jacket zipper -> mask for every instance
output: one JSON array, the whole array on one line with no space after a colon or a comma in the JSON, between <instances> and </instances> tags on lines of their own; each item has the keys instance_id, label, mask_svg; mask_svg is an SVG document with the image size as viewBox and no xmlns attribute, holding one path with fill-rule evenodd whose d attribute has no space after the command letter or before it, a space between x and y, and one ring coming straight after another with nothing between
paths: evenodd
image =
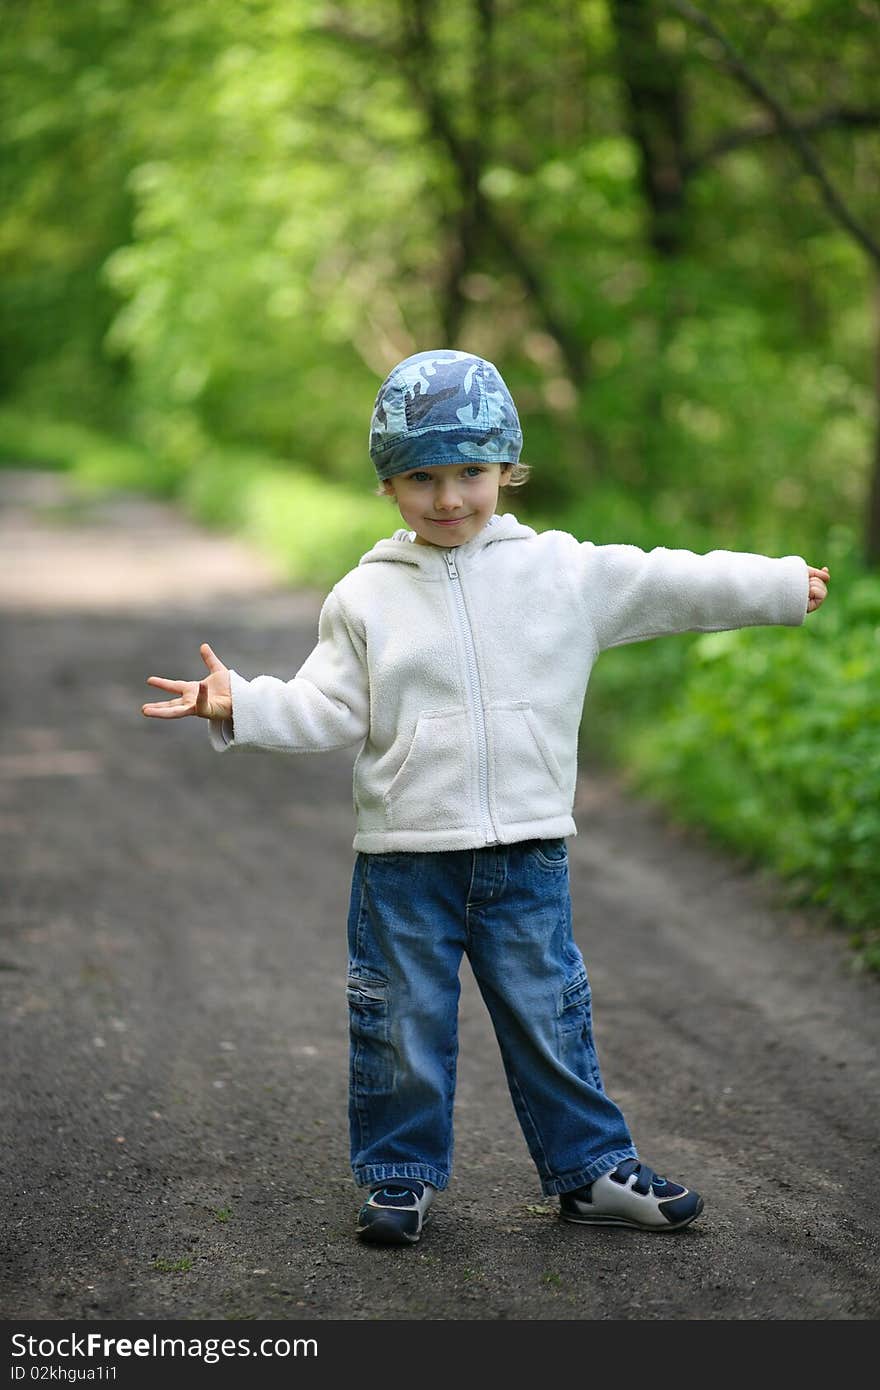
<instances>
[{"instance_id":1,"label":"jacket zipper","mask_svg":"<svg viewBox=\"0 0 880 1390\"><path fill-rule=\"evenodd\" d=\"M480 805L486 844L497 843L498 838L491 814L489 802L488 773L488 748L485 713L482 696L473 633L469 618L460 576L455 562L454 551L446 550L444 554L449 578L452 584L459 625L464 641L468 674L470 700L475 719L477 733L478 779Z\"/></svg>"}]
</instances>

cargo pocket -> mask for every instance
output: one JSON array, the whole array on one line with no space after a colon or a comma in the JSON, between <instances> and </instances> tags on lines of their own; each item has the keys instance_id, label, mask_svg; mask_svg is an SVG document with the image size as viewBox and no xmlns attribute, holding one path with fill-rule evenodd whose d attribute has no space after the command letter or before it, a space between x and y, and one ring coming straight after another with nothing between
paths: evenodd
<instances>
[{"instance_id":1,"label":"cargo pocket","mask_svg":"<svg viewBox=\"0 0 880 1390\"><path fill-rule=\"evenodd\" d=\"M346 991L349 1009L351 1081L353 1093L372 1094L391 1091L394 1081L394 1050L390 1042L389 1021L388 983L377 978L351 974L348 979Z\"/></svg>"},{"instance_id":2,"label":"cargo pocket","mask_svg":"<svg viewBox=\"0 0 880 1390\"><path fill-rule=\"evenodd\" d=\"M419 716L411 744L404 761L385 792L384 801L389 823L394 830L414 829L423 831L435 824L444 828L458 828L468 825L472 819L469 770L471 763L471 739L464 710L423 711Z\"/></svg>"},{"instance_id":3,"label":"cargo pocket","mask_svg":"<svg viewBox=\"0 0 880 1390\"><path fill-rule=\"evenodd\" d=\"M560 1059L568 1069L595 1089L604 1091L592 1031L591 992L586 972L581 970L565 987L561 993L558 1007L557 1030Z\"/></svg>"},{"instance_id":4,"label":"cargo pocket","mask_svg":"<svg viewBox=\"0 0 880 1390\"><path fill-rule=\"evenodd\" d=\"M557 760L528 701L493 705L491 712L494 755L493 764L494 788L500 812L505 823L514 824L569 813L570 799L565 790L563 775Z\"/></svg>"}]
</instances>

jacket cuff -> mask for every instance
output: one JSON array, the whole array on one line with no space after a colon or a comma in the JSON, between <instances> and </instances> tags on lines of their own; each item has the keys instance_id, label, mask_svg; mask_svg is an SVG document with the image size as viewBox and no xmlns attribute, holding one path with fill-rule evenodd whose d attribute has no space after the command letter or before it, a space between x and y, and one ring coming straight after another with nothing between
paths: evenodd
<instances>
[{"instance_id":1,"label":"jacket cuff","mask_svg":"<svg viewBox=\"0 0 880 1390\"><path fill-rule=\"evenodd\" d=\"M801 556L786 556L779 561L785 568L785 575L782 606L784 614L779 620L783 625L800 626L805 621L809 599L809 574L806 562Z\"/></svg>"},{"instance_id":2,"label":"jacket cuff","mask_svg":"<svg viewBox=\"0 0 880 1390\"><path fill-rule=\"evenodd\" d=\"M209 737L211 745L216 752L223 752L235 743L234 728L232 719L215 720L211 719L209 723Z\"/></svg>"},{"instance_id":3,"label":"jacket cuff","mask_svg":"<svg viewBox=\"0 0 880 1390\"><path fill-rule=\"evenodd\" d=\"M229 674L233 708L233 715L231 719L215 720L209 720L209 737L212 748L218 752L224 752L230 747L242 743L242 729L239 727L239 737L236 738L234 723L236 718L237 698L242 689L247 687L248 682L244 681L234 670L230 669Z\"/></svg>"}]
</instances>

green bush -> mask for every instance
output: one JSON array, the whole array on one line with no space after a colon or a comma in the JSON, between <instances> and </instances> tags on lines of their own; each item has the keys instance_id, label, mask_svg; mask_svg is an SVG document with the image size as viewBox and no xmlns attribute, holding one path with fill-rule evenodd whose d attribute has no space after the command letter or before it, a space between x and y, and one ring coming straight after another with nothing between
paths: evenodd
<instances>
[{"instance_id":1,"label":"green bush","mask_svg":"<svg viewBox=\"0 0 880 1390\"><path fill-rule=\"evenodd\" d=\"M134 444L101 433L78 423L42 419L19 409L0 407L0 467L28 466L69 471L83 487L129 489L167 496L176 492L180 470L172 463Z\"/></svg>"},{"instance_id":2,"label":"green bush","mask_svg":"<svg viewBox=\"0 0 880 1390\"><path fill-rule=\"evenodd\" d=\"M151 451L74 423L36 420L23 411L0 407L0 466L30 466L66 470L79 487L136 490L179 499L192 515L206 525L242 534L280 563L281 571L291 582L328 588L378 540L401 523L394 506L374 494L375 481L367 464L362 491L339 486L260 453L219 446L195 431L184 437L168 429L163 436L167 449ZM189 457L183 444L187 438L190 444Z\"/></svg>"},{"instance_id":3,"label":"green bush","mask_svg":"<svg viewBox=\"0 0 880 1390\"><path fill-rule=\"evenodd\" d=\"M600 725L610 707L626 709L611 722L614 751L632 767L638 787L660 798L684 819L708 826L721 839L786 876L801 899L821 904L850 927L863 964L880 970L880 659L880 576L834 571L829 602L800 629L754 629L682 638L608 655L597 669L595 700Z\"/></svg>"},{"instance_id":4,"label":"green bush","mask_svg":"<svg viewBox=\"0 0 880 1390\"><path fill-rule=\"evenodd\" d=\"M363 492L329 484L312 476L246 455L228 454L192 471L182 494L195 515L207 523L238 530L280 563L283 574L293 583L328 588L357 563L363 553L400 523L390 503L370 493L371 478L366 478Z\"/></svg>"}]
</instances>

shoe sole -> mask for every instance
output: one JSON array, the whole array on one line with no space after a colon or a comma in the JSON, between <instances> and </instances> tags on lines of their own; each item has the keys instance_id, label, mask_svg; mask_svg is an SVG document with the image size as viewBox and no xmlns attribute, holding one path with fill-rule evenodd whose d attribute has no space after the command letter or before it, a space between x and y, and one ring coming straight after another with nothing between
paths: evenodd
<instances>
[{"instance_id":1,"label":"shoe sole","mask_svg":"<svg viewBox=\"0 0 880 1390\"><path fill-rule=\"evenodd\" d=\"M560 1212L560 1219L575 1224L611 1226L628 1228L650 1233L665 1233L680 1230L692 1223L702 1212L704 1208L702 1197L696 1209L691 1215L676 1223L667 1223L663 1225L650 1225L636 1222L624 1217L610 1215L590 1217L581 1217L576 1215Z\"/></svg>"},{"instance_id":2,"label":"shoe sole","mask_svg":"<svg viewBox=\"0 0 880 1390\"><path fill-rule=\"evenodd\" d=\"M356 1235L363 1241L370 1243L401 1246L412 1245L418 1242L421 1234L421 1230L412 1235L404 1231L393 1221L387 1221L380 1218L363 1227L356 1227ZM423 1219L422 1230L425 1223Z\"/></svg>"}]
</instances>

